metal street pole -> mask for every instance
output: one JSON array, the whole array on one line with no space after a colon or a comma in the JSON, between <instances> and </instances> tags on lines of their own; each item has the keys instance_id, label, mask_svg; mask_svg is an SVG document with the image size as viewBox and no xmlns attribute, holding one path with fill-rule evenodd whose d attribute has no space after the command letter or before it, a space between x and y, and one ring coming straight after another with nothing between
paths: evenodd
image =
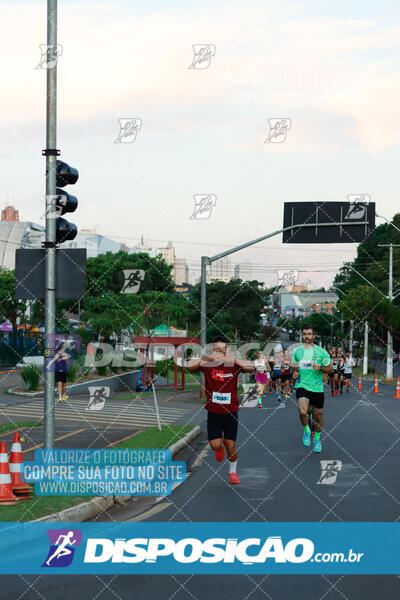
<instances>
[{"instance_id":1,"label":"metal street pole","mask_svg":"<svg viewBox=\"0 0 400 600\"><path fill-rule=\"evenodd\" d=\"M349 343L349 350L352 356L353 348L353 331L354 321L352 320L350 320L350 324Z\"/></svg>"},{"instance_id":2,"label":"metal street pole","mask_svg":"<svg viewBox=\"0 0 400 600\"><path fill-rule=\"evenodd\" d=\"M391 333L388 328L387 335L387 366L386 379L388 383L391 383L393 379L393 341ZM388 291L389 301L392 302L393 296L393 244L389 244L389 289Z\"/></svg>"},{"instance_id":3,"label":"metal street pole","mask_svg":"<svg viewBox=\"0 0 400 600\"><path fill-rule=\"evenodd\" d=\"M211 264L209 257L203 256L201 258L201 298L200 321L200 344L203 352L205 351L206 341L206 269L207 265Z\"/></svg>"},{"instance_id":4,"label":"metal street pole","mask_svg":"<svg viewBox=\"0 0 400 600\"><path fill-rule=\"evenodd\" d=\"M45 236L46 246L45 252L46 256L45 269L45 363L54 355L55 313L56 252L55 246L56 238L56 220L54 216L55 209L54 205L56 192L56 157L57 95L57 59L51 68L47 68L47 95L46 118L46 226ZM44 447L50 449L54 447L54 371L45 369L44 425ZM47 0L47 48L54 48L54 54L57 54L57 0Z\"/></svg>"},{"instance_id":5,"label":"metal street pole","mask_svg":"<svg viewBox=\"0 0 400 600\"><path fill-rule=\"evenodd\" d=\"M364 349L363 370L363 375L367 375L368 373L368 321L365 321L364 342Z\"/></svg>"},{"instance_id":6,"label":"metal street pole","mask_svg":"<svg viewBox=\"0 0 400 600\"><path fill-rule=\"evenodd\" d=\"M391 334L389 330L387 332L387 357L386 380L389 383L391 383L393 379L393 339ZM391 303L393 300L393 247L399 245L390 243L391 244L380 244L379 247L389 247L389 275L388 294L388 298Z\"/></svg>"},{"instance_id":7,"label":"metal street pole","mask_svg":"<svg viewBox=\"0 0 400 600\"><path fill-rule=\"evenodd\" d=\"M206 342L206 266L217 260L260 242L275 236L275 235L301 227L302 228L316 227L316 223L303 223L289 226L260 237L249 242L244 243L229 250L220 253L211 257L201 256L201 298L200 321L200 342L203 349L205 348ZM357 221L359 222L318 223L318 227L332 227L332 225L342 226L368 224L368 221Z\"/></svg>"}]
</instances>

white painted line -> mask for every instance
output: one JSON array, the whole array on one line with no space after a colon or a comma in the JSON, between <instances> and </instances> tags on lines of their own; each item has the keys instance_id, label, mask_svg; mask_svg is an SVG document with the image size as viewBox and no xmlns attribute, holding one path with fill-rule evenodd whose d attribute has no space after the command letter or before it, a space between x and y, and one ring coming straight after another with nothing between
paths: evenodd
<instances>
[{"instance_id":1,"label":"white painted line","mask_svg":"<svg viewBox=\"0 0 400 600\"><path fill-rule=\"evenodd\" d=\"M207 444L203 449L198 455L192 465L192 467L196 467L194 468L201 466L201 465L206 454L210 452L211 450L210 446Z\"/></svg>"}]
</instances>

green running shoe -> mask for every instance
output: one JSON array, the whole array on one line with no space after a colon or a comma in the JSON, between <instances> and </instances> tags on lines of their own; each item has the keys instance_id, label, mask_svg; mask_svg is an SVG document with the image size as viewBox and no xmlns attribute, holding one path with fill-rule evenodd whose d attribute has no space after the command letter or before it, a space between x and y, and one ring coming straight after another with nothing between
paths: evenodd
<instances>
[{"instance_id":1,"label":"green running shoe","mask_svg":"<svg viewBox=\"0 0 400 600\"><path fill-rule=\"evenodd\" d=\"M314 439L314 445L313 452L316 453L320 453L322 450L321 442L320 439Z\"/></svg>"},{"instance_id":2,"label":"green running shoe","mask_svg":"<svg viewBox=\"0 0 400 600\"><path fill-rule=\"evenodd\" d=\"M308 432L304 431L303 438L303 445L307 447L309 447L311 444L311 432L307 433Z\"/></svg>"}]
</instances>

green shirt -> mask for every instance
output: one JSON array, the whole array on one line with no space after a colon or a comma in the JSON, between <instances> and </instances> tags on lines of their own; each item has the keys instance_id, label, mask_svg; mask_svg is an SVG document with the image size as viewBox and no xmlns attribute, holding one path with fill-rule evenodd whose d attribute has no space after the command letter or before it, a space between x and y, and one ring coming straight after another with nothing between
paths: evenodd
<instances>
[{"instance_id":1,"label":"green shirt","mask_svg":"<svg viewBox=\"0 0 400 600\"><path fill-rule=\"evenodd\" d=\"M312 348L305 348L303 345L296 348L292 355L292 364L299 366L299 371L300 375L296 382L295 387L300 389L300 387L312 392L323 392L323 374L322 370L316 370L312 367L315 364L327 366L331 363L331 359L327 351L321 347L314 344Z\"/></svg>"}]
</instances>

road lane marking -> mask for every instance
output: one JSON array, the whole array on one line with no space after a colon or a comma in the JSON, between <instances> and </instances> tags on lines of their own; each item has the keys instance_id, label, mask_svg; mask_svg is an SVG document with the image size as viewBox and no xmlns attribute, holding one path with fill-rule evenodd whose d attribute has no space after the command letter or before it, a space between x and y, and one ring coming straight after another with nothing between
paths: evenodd
<instances>
[{"instance_id":1,"label":"road lane marking","mask_svg":"<svg viewBox=\"0 0 400 600\"><path fill-rule=\"evenodd\" d=\"M194 466L194 468L198 467L202 465L203 460L207 453L209 453L211 449L208 444L201 450L201 451L196 458L192 465L192 469Z\"/></svg>"},{"instance_id":2,"label":"road lane marking","mask_svg":"<svg viewBox=\"0 0 400 600\"><path fill-rule=\"evenodd\" d=\"M67 438L80 433L86 430L86 428L82 428L82 429L77 430L66 434L57 438L55 438L55 441L59 441ZM40 444L24 450L22 451L23 453L35 450L39 448L44 446L44 443L40 443Z\"/></svg>"},{"instance_id":3,"label":"road lane marking","mask_svg":"<svg viewBox=\"0 0 400 600\"><path fill-rule=\"evenodd\" d=\"M106 446L106 448L110 448L131 438L137 435L143 431L144 430L139 430L139 431L132 433L119 440L112 442Z\"/></svg>"}]
</instances>

